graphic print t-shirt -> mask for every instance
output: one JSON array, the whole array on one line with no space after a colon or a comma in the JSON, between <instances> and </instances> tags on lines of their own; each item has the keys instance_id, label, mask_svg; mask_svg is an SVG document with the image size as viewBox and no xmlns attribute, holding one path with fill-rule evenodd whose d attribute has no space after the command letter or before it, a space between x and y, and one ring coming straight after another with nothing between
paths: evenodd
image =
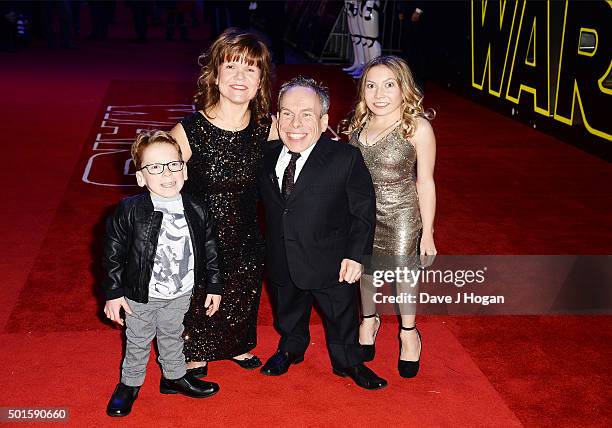
<instances>
[{"instance_id":1,"label":"graphic print t-shirt","mask_svg":"<svg viewBox=\"0 0 612 428\"><path fill-rule=\"evenodd\" d=\"M193 250L188 227L185 217L181 195L171 199L164 198L151 194L154 209L163 213L163 219L157 245L153 271L149 285L149 297L161 299L174 299L191 291L194 284L194 263Z\"/></svg>"}]
</instances>

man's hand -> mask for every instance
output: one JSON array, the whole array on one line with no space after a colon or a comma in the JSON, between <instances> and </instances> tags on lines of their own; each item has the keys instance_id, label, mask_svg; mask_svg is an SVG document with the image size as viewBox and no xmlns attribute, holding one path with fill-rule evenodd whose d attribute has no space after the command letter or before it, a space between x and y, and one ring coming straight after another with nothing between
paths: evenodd
<instances>
[{"instance_id":1,"label":"man's hand","mask_svg":"<svg viewBox=\"0 0 612 428\"><path fill-rule=\"evenodd\" d=\"M206 313L207 316L212 317L218 310L220 305L221 299L221 295L215 294L207 294L204 307L205 306L207 308Z\"/></svg>"},{"instance_id":2,"label":"man's hand","mask_svg":"<svg viewBox=\"0 0 612 428\"><path fill-rule=\"evenodd\" d=\"M104 310L105 315L111 320L123 326L124 322L120 315L120 309L123 308L127 314L132 314L132 311L124 297L121 297L116 299L108 300L105 305Z\"/></svg>"},{"instance_id":3,"label":"man's hand","mask_svg":"<svg viewBox=\"0 0 612 428\"><path fill-rule=\"evenodd\" d=\"M345 281L351 284L355 282L360 278L363 271L363 266L359 263L355 261L348 259L342 259L339 275L339 282Z\"/></svg>"}]
</instances>

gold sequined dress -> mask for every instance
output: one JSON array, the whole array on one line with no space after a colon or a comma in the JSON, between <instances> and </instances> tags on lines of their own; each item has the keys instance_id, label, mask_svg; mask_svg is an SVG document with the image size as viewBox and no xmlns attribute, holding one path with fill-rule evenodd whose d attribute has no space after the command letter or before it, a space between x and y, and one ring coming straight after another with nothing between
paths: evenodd
<instances>
[{"instance_id":1,"label":"gold sequined dress","mask_svg":"<svg viewBox=\"0 0 612 428\"><path fill-rule=\"evenodd\" d=\"M218 245L224 281L224 292L219 311L210 318L205 315L205 293L194 290L191 307L185 316L185 342L184 351L187 361L209 361L229 358L252 350L256 344L256 325L262 282L264 255L264 247L257 219L257 200L256 175L263 158L263 153L270 126L257 126L253 119L244 130L234 132L221 129L212 124L203 114L196 112L181 121L190 145L192 156L187 163L188 177L183 191L198 195L205 199L215 219L218 233Z\"/></svg>"},{"instance_id":2,"label":"gold sequined dress","mask_svg":"<svg viewBox=\"0 0 612 428\"><path fill-rule=\"evenodd\" d=\"M422 228L421 218L416 187L416 150L410 142L401 135L401 129L399 125L387 135L370 146L366 146L359 141L357 132L353 133L349 142L360 149L372 177L376 195L376 216L377 220L375 234L373 252L374 260L382 261L394 256L416 256Z\"/></svg>"}]
</instances>

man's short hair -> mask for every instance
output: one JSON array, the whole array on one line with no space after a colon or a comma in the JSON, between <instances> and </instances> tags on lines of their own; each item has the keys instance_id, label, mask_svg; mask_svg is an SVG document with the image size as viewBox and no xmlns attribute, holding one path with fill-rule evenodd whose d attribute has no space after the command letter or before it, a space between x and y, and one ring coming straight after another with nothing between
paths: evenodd
<instances>
[{"instance_id":1,"label":"man's short hair","mask_svg":"<svg viewBox=\"0 0 612 428\"><path fill-rule=\"evenodd\" d=\"M284 83L279 90L278 101L278 108L280 109L281 100L284 94L289 90L296 87L303 87L311 89L317 94L321 105L321 116L327 114L330 106L330 100L328 90L322 83L318 82L311 78L303 76L298 76Z\"/></svg>"}]
</instances>

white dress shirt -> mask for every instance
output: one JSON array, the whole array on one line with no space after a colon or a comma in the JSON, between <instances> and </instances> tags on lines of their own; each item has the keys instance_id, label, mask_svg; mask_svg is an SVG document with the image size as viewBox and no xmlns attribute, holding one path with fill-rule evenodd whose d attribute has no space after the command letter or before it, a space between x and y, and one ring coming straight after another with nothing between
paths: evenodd
<instances>
[{"instance_id":1,"label":"white dress shirt","mask_svg":"<svg viewBox=\"0 0 612 428\"><path fill-rule=\"evenodd\" d=\"M282 183L284 172L290 161L291 157L289 150L284 144L281 152L277 161L275 169L276 177L278 181L279 189L282 190ZM313 149L317 143L316 142L301 153L300 152L301 156L297 159L296 164L296 169L294 177L294 183L296 182L299 175L305 163Z\"/></svg>"}]
</instances>

